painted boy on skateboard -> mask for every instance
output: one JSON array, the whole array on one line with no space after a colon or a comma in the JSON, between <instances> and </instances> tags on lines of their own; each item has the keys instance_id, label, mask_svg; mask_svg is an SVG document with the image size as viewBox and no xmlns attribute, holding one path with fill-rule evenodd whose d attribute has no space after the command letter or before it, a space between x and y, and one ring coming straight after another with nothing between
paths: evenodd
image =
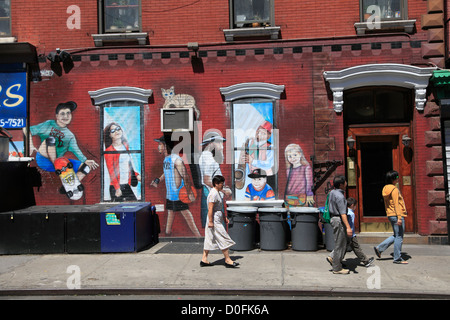
<instances>
[{"instance_id":1,"label":"painted boy on skateboard","mask_svg":"<svg viewBox=\"0 0 450 320\"><path fill-rule=\"evenodd\" d=\"M77 144L75 136L67 127L72 122L72 112L77 108L77 104L72 101L58 104L55 111L56 116L56 120L49 120L34 126L30 126L30 154L36 150L36 160L38 167L45 171L51 172L55 172L55 161L59 158L65 157L65 154L70 151L75 155L77 159L69 159L69 160L80 182L90 171L98 168L98 164L93 160L88 160L82 153ZM37 134L41 140L41 144L38 149L34 145L32 139Z\"/></svg>"}]
</instances>

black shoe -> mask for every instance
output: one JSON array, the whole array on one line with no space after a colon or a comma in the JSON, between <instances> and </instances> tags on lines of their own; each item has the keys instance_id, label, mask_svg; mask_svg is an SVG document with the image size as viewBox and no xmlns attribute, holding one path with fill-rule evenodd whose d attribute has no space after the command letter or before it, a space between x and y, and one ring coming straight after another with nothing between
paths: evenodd
<instances>
[{"instance_id":1,"label":"black shoe","mask_svg":"<svg viewBox=\"0 0 450 320\"><path fill-rule=\"evenodd\" d=\"M377 247L374 247L374 250L378 258L381 258L381 254Z\"/></svg>"},{"instance_id":2,"label":"black shoe","mask_svg":"<svg viewBox=\"0 0 450 320\"><path fill-rule=\"evenodd\" d=\"M200 261L200 266L203 267L209 267L214 265L210 263L206 263L202 261Z\"/></svg>"},{"instance_id":3,"label":"black shoe","mask_svg":"<svg viewBox=\"0 0 450 320\"><path fill-rule=\"evenodd\" d=\"M228 268L235 268L239 266L239 263L235 262L234 262L231 264L225 263L225 267Z\"/></svg>"}]
</instances>

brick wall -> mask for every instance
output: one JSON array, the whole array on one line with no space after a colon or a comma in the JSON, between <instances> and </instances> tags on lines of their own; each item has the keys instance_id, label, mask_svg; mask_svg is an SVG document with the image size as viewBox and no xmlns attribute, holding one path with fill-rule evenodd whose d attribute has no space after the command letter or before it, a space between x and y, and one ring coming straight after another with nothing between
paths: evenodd
<instances>
[{"instance_id":1,"label":"brick wall","mask_svg":"<svg viewBox=\"0 0 450 320\"><path fill-rule=\"evenodd\" d=\"M14 1L12 5L13 34L21 42L29 42L37 47L38 53L42 54L40 68L45 72L51 69L44 56L56 48L69 49L75 60L75 68L61 77L45 75L43 81L31 84L30 108L31 126L53 118L57 103L73 100L79 104L70 127L83 153L100 164L100 108L93 105L88 92L115 86L128 86L154 90L149 103L144 105L144 131L145 199L156 204L165 204L165 188L161 185L156 189L149 186L150 181L162 174L162 156L158 153L155 139L161 136L159 110L165 102L160 89L175 86L175 93L186 93L194 97L201 112L202 129L217 128L223 133L231 126L230 107L221 96L219 88L246 82L264 82L285 86L285 90L277 104L275 123L280 132L280 168L278 176L279 197L283 196L287 177L283 151L288 144L295 143L301 146L308 162L313 154L317 160L345 160L343 116L333 111L331 94L323 78L323 71L338 70L357 65L373 63L398 63L424 66L427 61L423 59L421 45L428 36L421 28L421 15L427 11L427 1L408 1L409 19L416 19L416 32L410 35L399 33L356 36L354 23L359 21L358 1L327 1L319 6L313 1L275 1L275 24L281 28L281 41L237 41L229 44L224 41L223 29L229 28L228 2L216 0L205 2L179 1L172 3L157 1L143 1L142 19L143 31L148 33L149 45L124 47L118 46L95 48L91 34L98 33L97 8L91 0L73 2L80 10L80 28L69 29L67 25L77 12L67 10L70 4L66 2L44 2ZM427 172L427 161L434 160L430 152L435 146L427 146L428 131L437 132L432 117L414 110L414 158L416 190L417 230L422 234L430 233L430 220L441 220L442 210L440 205L429 206L429 197L442 190L438 175ZM61 184L55 173L42 172L44 184L36 194L38 204L74 204L58 192ZM98 203L101 197L100 167L85 178L85 197L79 204ZM199 41L201 64L192 65L186 45L190 41ZM173 236L193 236L180 214L174 221ZM189 206L199 227L200 204L197 200ZM325 198L323 185L316 193L316 204L322 207ZM222 173L231 184L231 165L222 165ZM346 166L340 166L335 173L344 175ZM161 216L164 230L166 211ZM434 108L431 99L427 108Z\"/></svg>"}]
</instances>

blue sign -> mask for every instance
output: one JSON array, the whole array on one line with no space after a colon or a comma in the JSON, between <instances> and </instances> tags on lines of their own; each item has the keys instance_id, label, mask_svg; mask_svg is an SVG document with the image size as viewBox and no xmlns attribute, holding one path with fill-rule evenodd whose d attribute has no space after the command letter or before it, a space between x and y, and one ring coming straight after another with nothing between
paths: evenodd
<instances>
[{"instance_id":1,"label":"blue sign","mask_svg":"<svg viewBox=\"0 0 450 320\"><path fill-rule=\"evenodd\" d=\"M27 81L26 72L7 72L3 73L0 73L0 126L7 129L12 128L22 128L26 126L27 110Z\"/></svg>"}]
</instances>

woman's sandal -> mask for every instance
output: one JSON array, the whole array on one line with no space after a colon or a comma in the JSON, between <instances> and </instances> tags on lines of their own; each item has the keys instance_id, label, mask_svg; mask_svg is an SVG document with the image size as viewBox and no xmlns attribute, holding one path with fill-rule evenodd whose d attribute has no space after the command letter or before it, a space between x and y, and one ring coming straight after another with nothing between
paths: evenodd
<instances>
[{"instance_id":1,"label":"woman's sandal","mask_svg":"<svg viewBox=\"0 0 450 320\"><path fill-rule=\"evenodd\" d=\"M235 262L234 262L231 264L225 263L225 267L228 268L237 268L235 267L239 266L239 263Z\"/></svg>"},{"instance_id":2,"label":"woman's sandal","mask_svg":"<svg viewBox=\"0 0 450 320\"><path fill-rule=\"evenodd\" d=\"M202 261L200 261L200 266L203 267L209 267L214 265L211 263L206 263Z\"/></svg>"}]
</instances>

